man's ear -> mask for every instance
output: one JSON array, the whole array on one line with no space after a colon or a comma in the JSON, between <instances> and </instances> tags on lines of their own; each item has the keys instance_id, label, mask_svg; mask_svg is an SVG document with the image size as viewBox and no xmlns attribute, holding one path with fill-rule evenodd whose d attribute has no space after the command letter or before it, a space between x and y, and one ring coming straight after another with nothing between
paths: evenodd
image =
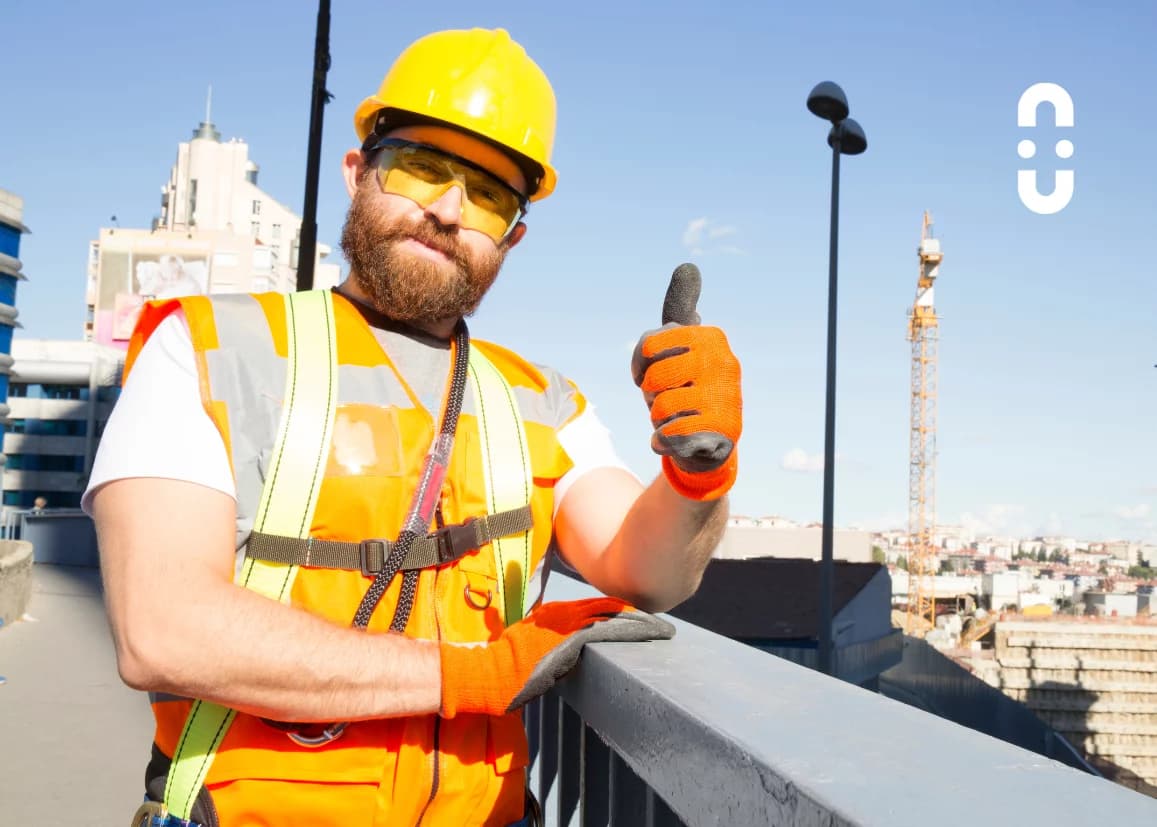
<instances>
[{"instance_id":1,"label":"man's ear","mask_svg":"<svg viewBox=\"0 0 1157 827\"><path fill-rule=\"evenodd\" d=\"M353 198L357 190L361 175L366 166L364 154L359 150L351 149L342 158L342 172L346 185L348 195Z\"/></svg>"},{"instance_id":2,"label":"man's ear","mask_svg":"<svg viewBox=\"0 0 1157 827\"><path fill-rule=\"evenodd\" d=\"M502 245L507 251L512 249L522 240L526 233L528 227L525 223L520 221L515 227L507 238L503 240Z\"/></svg>"}]
</instances>

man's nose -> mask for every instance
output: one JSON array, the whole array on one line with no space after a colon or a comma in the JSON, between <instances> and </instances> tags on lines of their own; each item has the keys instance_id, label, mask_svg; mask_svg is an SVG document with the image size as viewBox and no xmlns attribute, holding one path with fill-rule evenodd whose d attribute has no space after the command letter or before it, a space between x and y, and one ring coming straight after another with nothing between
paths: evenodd
<instances>
[{"instance_id":1,"label":"man's nose","mask_svg":"<svg viewBox=\"0 0 1157 827\"><path fill-rule=\"evenodd\" d=\"M425 213L444 227L453 227L460 224L464 193L463 185L456 181L451 183L443 193L425 209Z\"/></svg>"}]
</instances>

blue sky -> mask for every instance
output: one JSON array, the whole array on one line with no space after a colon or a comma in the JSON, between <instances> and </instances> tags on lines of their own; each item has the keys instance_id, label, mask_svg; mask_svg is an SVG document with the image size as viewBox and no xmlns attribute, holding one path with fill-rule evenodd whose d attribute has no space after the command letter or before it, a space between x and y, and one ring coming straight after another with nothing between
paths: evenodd
<instances>
[{"instance_id":1,"label":"blue sky","mask_svg":"<svg viewBox=\"0 0 1157 827\"><path fill-rule=\"evenodd\" d=\"M1151 238L1157 219L1157 162L1146 156L1154 137L1157 16L1147 2L1074 3L827 3L824 8L774 2L411 4L334 0L319 221L320 239L336 247L348 202L339 175L339 157L353 142L352 113L408 42L431 30L475 25L507 27L552 78L559 101L558 189L530 211L530 231L472 325L475 336L499 340L572 376L599 409L627 462L645 478L656 472L645 408L629 376L629 350L640 333L656 325L670 271L686 259L703 270L702 316L726 330L744 366L745 425L734 511L815 520L821 517L824 385L830 160L825 127L803 106L808 92L821 79L840 82L869 138L868 153L842 163L837 430L836 523L903 528L907 510L909 345L905 338L922 212L930 209L945 252L936 298L942 319L937 490L939 520L982 530L1157 540L1157 339L1152 321L1157 305ZM267 193L301 210L316 6L312 4L115 2L58 7L31 0L5 2L5 118L0 134L0 186L24 196L30 234L22 246L21 336L75 339L83 330L86 245L114 213L123 227L149 225L177 148L202 118L206 88L213 85L213 119L224 136L246 139ZM1043 191L1057 162L1050 148L1063 136L1074 142L1075 195L1057 215L1033 215L1016 197L1016 168L1040 169ZM1038 80L1061 84L1075 101L1075 128L1017 128L1016 99ZM1042 149L1031 162L1019 159L1015 145L1028 136Z\"/></svg>"}]
</instances>

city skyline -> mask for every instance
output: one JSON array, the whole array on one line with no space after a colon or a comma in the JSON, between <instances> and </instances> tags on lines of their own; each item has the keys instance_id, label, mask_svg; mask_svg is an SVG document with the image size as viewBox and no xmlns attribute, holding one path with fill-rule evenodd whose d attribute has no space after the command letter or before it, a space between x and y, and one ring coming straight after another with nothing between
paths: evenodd
<instances>
[{"instance_id":1,"label":"city skyline","mask_svg":"<svg viewBox=\"0 0 1157 827\"><path fill-rule=\"evenodd\" d=\"M821 517L824 329L830 153L803 99L818 80L840 81L868 135L868 152L843 163L835 523L875 529L907 527L909 349L905 313L914 296L921 214L930 210L945 253L936 298L941 319L937 521L991 534L1050 535L1157 542L1157 449L1150 424L1157 402L1154 272L1142 249L1157 216L1146 166L1126 158L1124 137L1153 131L1156 116L1133 102L1134 79L1157 74L1148 42L1157 26L1140 3L1091 10L1071 3L1030 8L983 2L964 11L911 6L874 14L850 3L830 15L777 12L724 2L706 19L689 3L674 3L662 19L598 2L556 24L546 9L512 3L504 19L452 2L436 11L344 4L334 10L318 236L336 251L347 200L338 172L339 156L354 143L351 121L356 102L374 90L392 55L425 30L464 25L507 26L551 76L559 98L558 191L528 213L529 231L470 327L477 337L498 340L573 377L611 429L624 460L645 479L658 472L643 403L629 378L629 350L641 332L656 326L666 281L678 262L694 260L703 272L702 318L725 329L744 366L745 426L733 504L735 514L784 514L805 523ZM66 32L40 4L17 2L10 59L25 79L9 102L13 126L0 139L0 185L26 199L20 317L26 338L81 338L87 243L114 213L123 227L148 227L177 146L202 119L206 89L213 85L213 118L224 136L247 140L269 193L298 211L303 187L314 14L268 18L259 10L212 2L177 10L126 2L117 8L138 18L142 34L131 51L111 45L116 19L100 9L79 8ZM1075 101L1076 125L1068 130L1036 127L1037 158L1017 155L1016 101L1027 87L1042 80L1062 84ZM1060 214L1034 215L1017 200L1016 169L1033 167L1044 177L1059 163L1048 149L1062 137L1073 141L1076 195ZM76 86L68 116L91 127L84 154L99 162L77 162L74 129L45 129L65 81ZM173 52L197 54L213 41L214 61L166 73ZM51 36L60 47L50 55L35 46ZM618 23L611 31L596 21L613 13ZM252 38L274 27L277 43Z\"/></svg>"}]
</instances>

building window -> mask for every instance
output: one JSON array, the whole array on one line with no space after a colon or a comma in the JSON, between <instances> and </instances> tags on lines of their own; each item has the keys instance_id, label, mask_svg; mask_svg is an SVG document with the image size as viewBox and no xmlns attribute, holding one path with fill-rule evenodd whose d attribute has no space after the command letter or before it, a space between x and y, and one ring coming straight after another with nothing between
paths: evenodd
<instances>
[{"instance_id":1,"label":"building window","mask_svg":"<svg viewBox=\"0 0 1157 827\"><path fill-rule=\"evenodd\" d=\"M28 396L28 385L25 383L12 383L9 387L8 397L18 397L23 398Z\"/></svg>"},{"instance_id":2,"label":"building window","mask_svg":"<svg viewBox=\"0 0 1157 827\"><path fill-rule=\"evenodd\" d=\"M43 393L41 397L46 399L69 400L87 400L89 395L87 386L83 388L78 386L54 384L43 384L42 389Z\"/></svg>"},{"instance_id":3,"label":"building window","mask_svg":"<svg viewBox=\"0 0 1157 827\"><path fill-rule=\"evenodd\" d=\"M67 455L25 454L11 454L6 456L6 467L12 470L31 471L64 472L83 472L84 457Z\"/></svg>"},{"instance_id":4,"label":"building window","mask_svg":"<svg viewBox=\"0 0 1157 827\"><path fill-rule=\"evenodd\" d=\"M20 434L32 436L85 436L87 432L87 424L85 420L81 419L49 420L41 419L24 419L10 419L7 425L7 432L13 434Z\"/></svg>"},{"instance_id":5,"label":"building window","mask_svg":"<svg viewBox=\"0 0 1157 827\"><path fill-rule=\"evenodd\" d=\"M252 203L252 215L260 215L261 211L261 200L254 200Z\"/></svg>"},{"instance_id":6,"label":"building window","mask_svg":"<svg viewBox=\"0 0 1157 827\"><path fill-rule=\"evenodd\" d=\"M281 224L273 224L271 229L272 237L275 240L280 238Z\"/></svg>"},{"instance_id":7,"label":"building window","mask_svg":"<svg viewBox=\"0 0 1157 827\"><path fill-rule=\"evenodd\" d=\"M259 237L260 233L260 222L256 221L251 223L251 229L253 237Z\"/></svg>"}]
</instances>

